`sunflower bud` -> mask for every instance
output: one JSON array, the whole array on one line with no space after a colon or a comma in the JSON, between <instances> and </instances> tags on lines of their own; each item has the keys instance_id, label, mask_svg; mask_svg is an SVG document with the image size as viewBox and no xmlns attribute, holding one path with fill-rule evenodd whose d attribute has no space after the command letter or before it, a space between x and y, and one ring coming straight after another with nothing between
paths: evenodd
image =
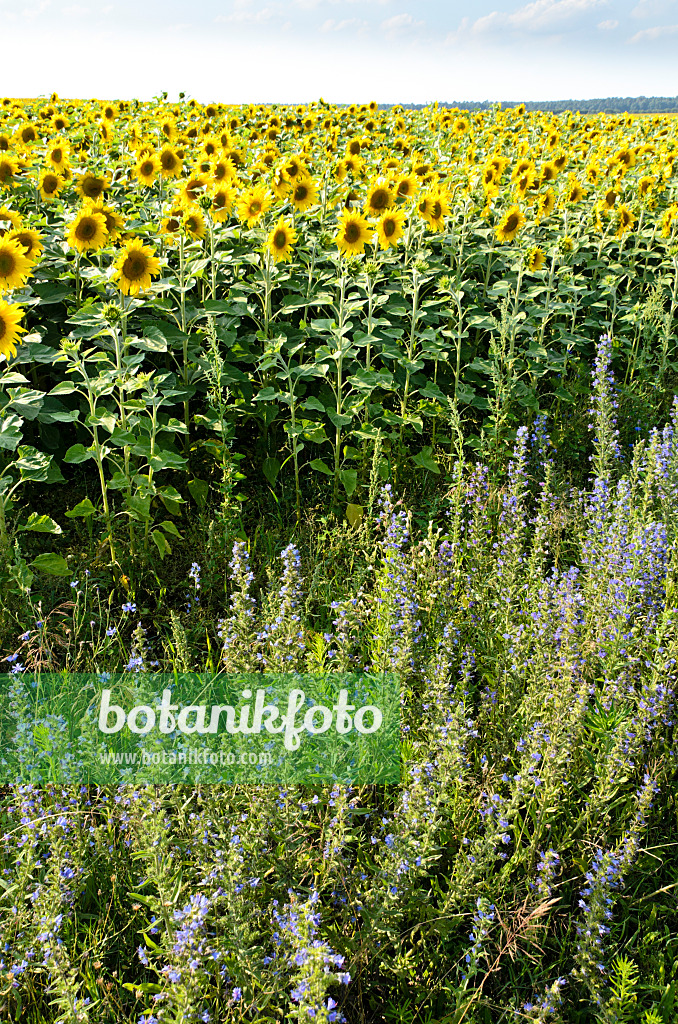
<instances>
[{"instance_id":1,"label":"sunflower bud","mask_svg":"<svg viewBox=\"0 0 678 1024\"><path fill-rule=\"evenodd\" d=\"M102 314L109 324L114 325L121 319L121 311L118 305L111 303L106 303L102 309Z\"/></svg>"}]
</instances>

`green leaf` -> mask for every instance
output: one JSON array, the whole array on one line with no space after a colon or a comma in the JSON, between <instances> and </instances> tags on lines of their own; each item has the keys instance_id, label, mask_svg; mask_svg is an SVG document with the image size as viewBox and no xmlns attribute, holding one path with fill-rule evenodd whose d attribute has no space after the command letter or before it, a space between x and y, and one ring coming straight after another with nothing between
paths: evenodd
<instances>
[{"instance_id":1,"label":"green leaf","mask_svg":"<svg viewBox=\"0 0 678 1024\"><path fill-rule=\"evenodd\" d=\"M346 492L347 496L350 498L357 486L357 471L354 469L346 469L340 471L339 476Z\"/></svg>"},{"instance_id":2,"label":"green leaf","mask_svg":"<svg viewBox=\"0 0 678 1024\"><path fill-rule=\"evenodd\" d=\"M69 576L71 572L66 561L62 556L55 553L44 553L37 556L30 564L30 566L40 571L51 575L62 576Z\"/></svg>"},{"instance_id":3,"label":"green leaf","mask_svg":"<svg viewBox=\"0 0 678 1024\"><path fill-rule=\"evenodd\" d=\"M155 471L166 469L182 469L187 463L187 459L174 452L167 450L162 450L155 453L149 460L150 467Z\"/></svg>"},{"instance_id":4,"label":"green leaf","mask_svg":"<svg viewBox=\"0 0 678 1024\"><path fill-rule=\"evenodd\" d=\"M29 446L19 446L18 453L20 457L15 464L16 468L20 471L23 480L37 482L45 482L47 478L50 465L53 458Z\"/></svg>"},{"instance_id":5,"label":"green leaf","mask_svg":"<svg viewBox=\"0 0 678 1024\"><path fill-rule=\"evenodd\" d=\"M25 524L19 528L20 530L44 533L57 534L62 534L62 528L49 516L45 514L41 515L37 513L33 512Z\"/></svg>"},{"instance_id":6,"label":"green leaf","mask_svg":"<svg viewBox=\"0 0 678 1024\"><path fill-rule=\"evenodd\" d=\"M332 476L334 475L333 470L328 467L324 460L320 459L315 459L310 462L311 468L317 471L324 473L325 475Z\"/></svg>"},{"instance_id":7,"label":"green leaf","mask_svg":"<svg viewBox=\"0 0 678 1024\"><path fill-rule=\"evenodd\" d=\"M419 468L430 471L439 475L440 470L436 462L432 459L431 454L432 449L429 445L416 455L412 457L412 460Z\"/></svg>"},{"instance_id":8,"label":"green leaf","mask_svg":"<svg viewBox=\"0 0 678 1024\"><path fill-rule=\"evenodd\" d=\"M171 553L171 547L164 534L159 530L153 530L151 535L158 549L161 559L163 559L167 553Z\"/></svg>"},{"instance_id":9,"label":"green leaf","mask_svg":"<svg viewBox=\"0 0 678 1024\"><path fill-rule=\"evenodd\" d=\"M9 413L0 420L0 448L13 451L15 450L22 440L21 428L23 424L24 420L15 413Z\"/></svg>"},{"instance_id":10,"label":"green leaf","mask_svg":"<svg viewBox=\"0 0 678 1024\"><path fill-rule=\"evenodd\" d=\"M363 506L356 504L348 503L346 513L349 524L353 527L359 524L363 517L363 513L364 511Z\"/></svg>"},{"instance_id":11,"label":"green leaf","mask_svg":"<svg viewBox=\"0 0 678 1024\"><path fill-rule=\"evenodd\" d=\"M158 490L158 495L170 514L179 515L181 511L181 505L185 503L185 499L181 495L173 486L166 486Z\"/></svg>"},{"instance_id":12,"label":"green leaf","mask_svg":"<svg viewBox=\"0 0 678 1024\"><path fill-rule=\"evenodd\" d=\"M177 527L173 522L169 521L163 521L158 525L164 532L174 536L181 540L183 539Z\"/></svg>"},{"instance_id":13,"label":"green leaf","mask_svg":"<svg viewBox=\"0 0 678 1024\"><path fill-rule=\"evenodd\" d=\"M273 486L280 471L281 465L278 459L274 457L267 457L262 464L262 471L265 477L271 486Z\"/></svg>"},{"instance_id":14,"label":"green leaf","mask_svg":"<svg viewBox=\"0 0 678 1024\"><path fill-rule=\"evenodd\" d=\"M189 492L200 508L205 505L207 498L209 489L209 485L206 481L198 479L188 480L187 485Z\"/></svg>"},{"instance_id":15,"label":"green leaf","mask_svg":"<svg viewBox=\"0 0 678 1024\"><path fill-rule=\"evenodd\" d=\"M150 513L151 495L137 495L128 495L125 499L125 503L132 518L138 521L145 522L150 518Z\"/></svg>"},{"instance_id":16,"label":"green leaf","mask_svg":"<svg viewBox=\"0 0 678 1024\"><path fill-rule=\"evenodd\" d=\"M85 498L72 509L65 513L66 517L73 518L81 517L86 518L90 516L95 515L97 510L89 498Z\"/></svg>"},{"instance_id":17,"label":"green leaf","mask_svg":"<svg viewBox=\"0 0 678 1024\"><path fill-rule=\"evenodd\" d=\"M9 388L8 393L10 397L10 405L15 411L28 420L33 420L37 417L45 397L44 393L25 387L20 387L16 388Z\"/></svg>"},{"instance_id":18,"label":"green leaf","mask_svg":"<svg viewBox=\"0 0 678 1024\"><path fill-rule=\"evenodd\" d=\"M327 414L332 423L337 427L340 428L347 425L352 422L353 416L351 415L343 414L339 414L332 410L327 410Z\"/></svg>"},{"instance_id":19,"label":"green leaf","mask_svg":"<svg viewBox=\"0 0 678 1024\"><path fill-rule=\"evenodd\" d=\"M91 450L87 449L80 443L78 443L70 447L64 455L64 462L71 464L78 464L88 460L94 458L94 454Z\"/></svg>"}]
</instances>

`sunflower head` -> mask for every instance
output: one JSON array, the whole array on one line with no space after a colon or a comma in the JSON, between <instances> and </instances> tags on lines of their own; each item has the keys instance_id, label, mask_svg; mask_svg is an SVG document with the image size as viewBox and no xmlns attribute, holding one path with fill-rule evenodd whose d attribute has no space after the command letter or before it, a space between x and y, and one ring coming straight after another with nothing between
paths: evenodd
<instances>
[{"instance_id":1,"label":"sunflower head","mask_svg":"<svg viewBox=\"0 0 678 1024\"><path fill-rule=\"evenodd\" d=\"M292 257L292 250L297 238L297 233L292 223L281 216L278 221L269 234L267 241L267 247L268 251L275 262L280 262L289 261Z\"/></svg>"},{"instance_id":2,"label":"sunflower head","mask_svg":"<svg viewBox=\"0 0 678 1024\"><path fill-rule=\"evenodd\" d=\"M379 217L394 204L394 196L390 187L385 183L377 183L369 188L366 197L364 208L366 214Z\"/></svg>"},{"instance_id":3,"label":"sunflower head","mask_svg":"<svg viewBox=\"0 0 678 1024\"><path fill-rule=\"evenodd\" d=\"M33 263L26 255L23 246L16 240L4 234L0 239L0 292L9 291L23 287L33 269Z\"/></svg>"},{"instance_id":4,"label":"sunflower head","mask_svg":"<svg viewBox=\"0 0 678 1024\"><path fill-rule=\"evenodd\" d=\"M368 223L363 215L345 210L339 218L337 234L334 241L340 252L347 256L360 254L364 251L364 247L372 232Z\"/></svg>"},{"instance_id":5,"label":"sunflower head","mask_svg":"<svg viewBox=\"0 0 678 1024\"><path fill-rule=\"evenodd\" d=\"M123 294L136 295L151 288L152 277L160 276L160 264L154 253L152 247L144 245L139 239L131 238L123 247L116 261L113 276Z\"/></svg>"},{"instance_id":6,"label":"sunflower head","mask_svg":"<svg viewBox=\"0 0 678 1024\"><path fill-rule=\"evenodd\" d=\"M257 185L242 194L237 204L237 210L239 219L247 223L248 227L253 227L269 208L271 204L272 200L270 196L262 186Z\"/></svg>"},{"instance_id":7,"label":"sunflower head","mask_svg":"<svg viewBox=\"0 0 678 1024\"><path fill-rule=\"evenodd\" d=\"M81 197L86 200L90 200L95 202L100 199L106 189L110 187L110 184L105 177L102 177L86 172L79 176L76 186L76 190Z\"/></svg>"},{"instance_id":8,"label":"sunflower head","mask_svg":"<svg viewBox=\"0 0 678 1024\"><path fill-rule=\"evenodd\" d=\"M20 326L20 321L23 315L23 310L20 306L8 303L0 298L0 353L8 362L10 357L15 356L17 343L20 339L19 335L26 330Z\"/></svg>"},{"instance_id":9,"label":"sunflower head","mask_svg":"<svg viewBox=\"0 0 678 1024\"><path fill-rule=\"evenodd\" d=\"M545 261L545 255L542 249L535 246L527 253L527 267L530 272L534 273L542 269Z\"/></svg>"},{"instance_id":10,"label":"sunflower head","mask_svg":"<svg viewBox=\"0 0 678 1024\"><path fill-rule=\"evenodd\" d=\"M186 210L183 217L183 225L184 229L189 236L195 240L199 240L205 237L206 229L206 225L204 215L199 207L191 207Z\"/></svg>"},{"instance_id":11,"label":"sunflower head","mask_svg":"<svg viewBox=\"0 0 678 1024\"><path fill-rule=\"evenodd\" d=\"M509 242L514 240L526 220L519 206L515 205L507 210L496 230L497 237L500 242Z\"/></svg>"},{"instance_id":12,"label":"sunflower head","mask_svg":"<svg viewBox=\"0 0 678 1024\"><path fill-rule=\"evenodd\" d=\"M377 235L380 246L384 250L397 245L403 233L403 226L406 216L404 211L396 209L392 209L385 212L380 218L377 224Z\"/></svg>"},{"instance_id":13,"label":"sunflower head","mask_svg":"<svg viewBox=\"0 0 678 1024\"><path fill-rule=\"evenodd\" d=\"M108 236L106 228L106 220L102 213L96 212L89 207L85 207L74 219L67 234L67 242L80 253L88 251L95 251L103 247L106 243Z\"/></svg>"},{"instance_id":14,"label":"sunflower head","mask_svg":"<svg viewBox=\"0 0 678 1024\"><path fill-rule=\"evenodd\" d=\"M8 237L17 241L22 248L27 259L32 263L36 262L39 258L43 250L42 237L35 229L21 229L10 232Z\"/></svg>"},{"instance_id":15,"label":"sunflower head","mask_svg":"<svg viewBox=\"0 0 678 1024\"><path fill-rule=\"evenodd\" d=\"M51 170L47 170L41 174L38 185L41 197L45 200L49 200L54 199L63 188L65 183L63 176Z\"/></svg>"},{"instance_id":16,"label":"sunflower head","mask_svg":"<svg viewBox=\"0 0 678 1024\"><path fill-rule=\"evenodd\" d=\"M303 213L317 202L317 190L314 181L309 177L302 177L293 185L290 198L295 209Z\"/></svg>"}]
</instances>

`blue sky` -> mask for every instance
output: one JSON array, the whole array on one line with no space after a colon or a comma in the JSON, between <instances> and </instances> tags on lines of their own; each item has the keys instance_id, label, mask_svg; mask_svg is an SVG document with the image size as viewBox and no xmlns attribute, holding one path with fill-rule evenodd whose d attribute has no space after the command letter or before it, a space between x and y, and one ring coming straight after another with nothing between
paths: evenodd
<instances>
[{"instance_id":1,"label":"blue sky","mask_svg":"<svg viewBox=\"0 0 678 1024\"><path fill-rule=\"evenodd\" d=\"M416 0L195 0L0 0L0 95L40 95L56 91L63 97L149 98L166 89L172 99L182 90L202 101L304 102L322 97L331 102L420 102L481 99L577 99L613 95L674 95L678 93L678 0L535 0L531 2Z\"/></svg>"}]
</instances>

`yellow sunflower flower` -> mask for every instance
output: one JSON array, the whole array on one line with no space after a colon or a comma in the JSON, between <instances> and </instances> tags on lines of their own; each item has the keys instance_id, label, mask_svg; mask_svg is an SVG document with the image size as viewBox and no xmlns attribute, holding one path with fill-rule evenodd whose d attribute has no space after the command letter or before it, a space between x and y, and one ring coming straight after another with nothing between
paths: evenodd
<instances>
[{"instance_id":1,"label":"yellow sunflower flower","mask_svg":"<svg viewBox=\"0 0 678 1024\"><path fill-rule=\"evenodd\" d=\"M185 211L183 207L175 207L162 221L160 228L161 233L172 236L178 234L182 226L183 217Z\"/></svg>"},{"instance_id":2,"label":"yellow sunflower flower","mask_svg":"<svg viewBox=\"0 0 678 1024\"><path fill-rule=\"evenodd\" d=\"M584 190L576 177L572 175L569 179L565 195L565 199L568 204L575 205L581 201L585 194Z\"/></svg>"},{"instance_id":3,"label":"yellow sunflower flower","mask_svg":"<svg viewBox=\"0 0 678 1024\"><path fill-rule=\"evenodd\" d=\"M68 244L82 254L87 251L95 251L101 248L106 244L108 236L106 228L106 219L102 213L95 212L89 207L85 207L76 216L71 224L66 237Z\"/></svg>"},{"instance_id":4,"label":"yellow sunflower flower","mask_svg":"<svg viewBox=\"0 0 678 1024\"><path fill-rule=\"evenodd\" d=\"M161 165L158 157L154 154L150 154L143 157L137 164L134 172L139 183L149 187L153 185L160 170Z\"/></svg>"},{"instance_id":5,"label":"yellow sunflower flower","mask_svg":"<svg viewBox=\"0 0 678 1024\"><path fill-rule=\"evenodd\" d=\"M292 249L297 239L297 233L292 222L281 216L276 224L268 235L267 243L267 248L273 259L277 263L291 260L292 256Z\"/></svg>"},{"instance_id":6,"label":"yellow sunflower flower","mask_svg":"<svg viewBox=\"0 0 678 1024\"><path fill-rule=\"evenodd\" d=\"M174 148L170 145L165 145L158 156L160 167L160 173L162 177L178 177L182 171L182 161Z\"/></svg>"},{"instance_id":7,"label":"yellow sunflower flower","mask_svg":"<svg viewBox=\"0 0 678 1024\"><path fill-rule=\"evenodd\" d=\"M197 202L199 198L203 195L209 184L206 176L202 174L192 174L183 185L180 191L181 201L186 204L191 205Z\"/></svg>"},{"instance_id":8,"label":"yellow sunflower flower","mask_svg":"<svg viewBox=\"0 0 678 1024\"><path fill-rule=\"evenodd\" d=\"M14 183L14 177L19 173L19 166L15 158L6 151L0 158L0 187L8 188L12 188Z\"/></svg>"},{"instance_id":9,"label":"yellow sunflower flower","mask_svg":"<svg viewBox=\"0 0 678 1024\"><path fill-rule=\"evenodd\" d=\"M110 188L110 182L104 177L95 175L89 172L85 172L78 176L75 187L79 195L85 200L90 200L95 202L100 199L106 189Z\"/></svg>"},{"instance_id":10,"label":"yellow sunflower flower","mask_svg":"<svg viewBox=\"0 0 678 1024\"><path fill-rule=\"evenodd\" d=\"M115 262L115 269L111 279L116 281L121 292L128 295L136 295L151 288L152 278L160 275L160 264L151 246L144 245L141 240L134 238L126 243Z\"/></svg>"},{"instance_id":11,"label":"yellow sunflower flower","mask_svg":"<svg viewBox=\"0 0 678 1024\"><path fill-rule=\"evenodd\" d=\"M369 241L372 231L365 217L358 213L354 213L349 210L344 210L338 220L338 230L334 241L342 254L349 255L356 255L363 252L365 243Z\"/></svg>"},{"instance_id":12,"label":"yellow sunflower flower","mask_svg":"<svg viewBox=\"0 0 678 1024\"><path fill-rule=\"evenodd\" d=\"M0 235L4 235L8 231L13 230L18 231L22 229L23 225L23 221L21 217L17 212L6 207L0 207Z\"/></svg>"},{"instance_id":13,"label":"yellow sunflower flower","mask_svg":"<svg viewBox=\"0 0 678 1024\"><path fill-rule=\"evenodd\" d=\"M528 269L532 274L542 269L545 261L545 255L542 249L538 247L534 247L528 252L527 265Z\"/></svg>"},{"instance_id":14,"label":"yellow sunflower flower","mask_svg":"<svg viewBox=\"0 0 678 1024\"><path fill-rule=\"evenodd\" d=\"M517 204L508 209L496 229L496 234L499 241L503 243L513 241L516 237L520 229L525 222L525 217Z\"/></svg>"},{"instance_id":15,"label":"yellow sunflower flower","mask_svg":"<svg viewBox=\"0 0 678 1024\"><path fill-rule=\"evenodd\" d=\"M539 196L537 208L537 215L538 219L545 217L549 217L554 211L556 203L556 199L555 194L552 189L548 189L547 191Z\"/></svg>"},{"instance_id":16,"label":"yellow sunflower flower","mask_svg":"<svg viewBox=\"0 0 678 1024\"><path fill-rule=\"evenodd\" d=\"M218 188L213 192L210 213L213 219L218 222L223 222L227 220L236 200L236 189L227 183Z\"/></svg>"},{"instance_id":17,"label":"yellow sunflower flower","mask_svg":"<svg viewBox=\"0 0 678 1024\"><path fill-rule=\"evenodd\" d=\"M405 211L397 210L387 210L380 218L376 226L377 237L379 241L380 247L384 250L397 245L403 233L403 225L406 219Z\"/></svg>"},{"instance_id":18,"label":"yellow sunflower flower","mask_svg":"<svg viewBox=\"0 0 678 1024\"><path fill-rule=\"evenodd\" d=\"M396 200L402 202L414 198L418 190L419 185L415 175L411 173L396 178L393 184L393 190Z\"/></svg>"},{"instance_id":19,"label":"yellow sunflower flower","mask_svg":"<svg viewBox=\"0 0 678 1024\"><path fill-rule=\"evenodd\" d=\"M62 176L51 170L46 170L41 173L38 183L39 193L43 199L48 201L54 199L65 186L65 181Z\"/></svg>"},{"instance_id":20,"label":"yellow sunflower flower","mask_svg":"<svg viewBox=\"0 0 678 1024\"><path fill-rule=\"evenodd\" d=\"M381 182L377 182L369 187L363 208L366 215L380 217L384 212L392 207L394 203L394 194L388 184Z\"/></svg>"},{"instance_id":21,"label":"yellow sunflower flower","mask_svg":"<svg viewBox=\"0 0 678 1024\"><path fill-rule=\"evenodd\" d=\"M633 214L623 203L617 210L617 227L616 238L621 239L628 231L632 230L635 223L635 218Z\"/></svg>"},{"instance_id":22,"label":"yellow sunflower flower","mask_svg":"<svg viewBox=\"0 0 678 1024\"><path fill-rule=\"evenodd\" d=\"M18 242L7 235L0 237L0 292L9 291L23 287L33 269L33 264L26 256L23 248Z\"/></svg>"},{"instance_id":23,"label":"yellow sunflower flower","mask_svg":"<svg viewBox=\"0 0 678 1024\"><path fill-rule=\"evenodd\" d=\"M295 209L299 212L304 212L317 203L317 188L312 178L308 177L301 177L293 184L290 199Z\"/></svg>"},{"instance_id":24,"label":"yellow sunflower flower","mask_svg":"<svg viewBox=\"0 0 678 1024\"><path fill-rule=\"evenodd\" d=\"M91 204L90 208L93 212L102 214L105 218L106 228L108 235L108 241L116 241L123 233L125 226L124 220L121 214L111 206L98 204Z\"/></svg>"},{"instance_id":25,"label":"yellow sunflower flower","mask_svg":"<svg viewBox=\"0 0 678 1024\"><path fill-rule=\"evenodd\" d=\"M262 185L257 185L241 194L237 204L237 213L240 220L246 222L249 227L253 227L261 217L269 208L273 200Z\"/></svg>"},{"instance_id":26,"label":"yellow sunflower flower","mask_svg":"<svg viewBox=\"0 0 678 1024\"><path fill-rule=\"evenodd\" d=\"M672 206L668 207L663 214L661 224L663 237L668 237L671 233L674 223L678 221L678 204L672 204Z\"/></svg>"},{"instance_id":27,"label":"yellow sunflower flower","mask_svg":"<svg viewBox=\"0 0 678 1024\"><path fill-rule=\"evenodd\" d=\"M195 240L200 240L205 237L206 229L206 224L204 216L200 208L195 206L187 209L184 214L183 219L183 226L188 235Z\"/></svg>"},{"instance_id":28,"label":"yellow sunflower flower","mask_svg":"<svg viewBox=\"0 0 678 1024\"><path fill-rule=\"evenodd\" d=\"M19 245L23 247L25 256L30 262L35 263L40 257L43 251L42 237L39 232L33 229L25 229L23 228L9 233L8 238L17 241Z\"/></svg>"},{"instance_id":29,"label":"yellow sunflower flower","mask_svg":"<svg viewBox=\"0 0 678 1024\"><path fill-rule=\"evenodd\" d=\"M16 345L20 340L19 335L25 331L19 324L24 312L20 306L8 303L0 298L0 353L8 362L10 357L16 355Z\"/></svg>"},{"instance_id":30,"label":"yellow sunflower flower","mask_svg":"<svg viewBox=\"0 0 678 1024\"><path fill-rule=\"evenodd\" d=\"M420 197L416 205L416 209L418 214L428 225L430 229L436 232L444 228L444 220L445 216L449 216L450 212L446 197L441 193L428 192Z\"/></svg>"}]
</instances>

